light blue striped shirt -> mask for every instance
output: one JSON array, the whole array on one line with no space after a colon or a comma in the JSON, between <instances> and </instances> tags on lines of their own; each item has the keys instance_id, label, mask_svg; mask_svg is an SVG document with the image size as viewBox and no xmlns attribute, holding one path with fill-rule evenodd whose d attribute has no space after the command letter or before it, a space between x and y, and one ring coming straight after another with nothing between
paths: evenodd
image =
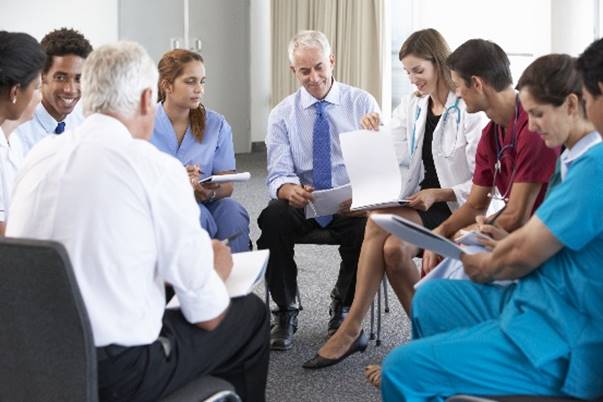
<instances>
[{"instance_id":1,"label":"light blue striped shirt","mask_svg":"<svg viewBox=\"0 0 603 402\"><path fill-rule=\"evenodd\" d=\"M277 198L277 190L286 183L313 185L313 128L316 112L313 106L318 101L301 86L297 91L283 100L271 111L268 122L268 131L266 139L267 155L267 184L271 198ZM360 129L360 120L367 113L380 111L376 100L366 91L334 81L330 91L324 99L328 104L325 109L330 128L331 142L332 187L341 186L349 182L342 155L339 139L339 133Z\"/></svg>"}]
</instances>

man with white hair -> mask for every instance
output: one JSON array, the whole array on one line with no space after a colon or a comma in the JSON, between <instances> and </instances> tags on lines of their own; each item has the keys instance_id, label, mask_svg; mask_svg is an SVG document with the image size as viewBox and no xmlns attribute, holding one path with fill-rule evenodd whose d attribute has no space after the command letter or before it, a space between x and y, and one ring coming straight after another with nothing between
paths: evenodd
<instances>
[{"instance_id":1,"label":"man with white hair","mask_svg":"<svg viewBox=\"0 0 603 402\"><path fill-rule=\"evenodd\" d=\"M268 321L264 303L255 295L229 300L223 281L230 273L232 260L229 249L219 241L212 242L194 217L199 211L184 168L177 160L159 151L148 142L153 126L158 72L152 61L142 47L132 42L120 42L97 49L89 55L82 70L83 107L87 118L71 135L44 138L32 151L16 183L14 208L7 229L8 235L60 241L66 247L88 312L97 349L99 392L101 401L155 401L202 375L212 374L230 381L244 400L263 401L268 367ZM165 282L172 286L180 301L180 310L165 310Z\"/></svg>"},{"instance_id":2,"label":"man with white hair","mask_svg":"<svg viewBox=\"0 0 603 402\"><path fill-rule=\"evenodd\" d=\"M294 246L296 239L316 229L328 230L332 237L338 241L342 261L337 282L331 294L332 299L328 329L329 336L338 328L353 300L356 278L356 269L366 221L364 216L352 216L348 212L306 220L303 207L312 199L312 191L349 184L349 180L344 164L339 141L339 133L360 129L361 117L370 112L378 112L379 108L374 98L365 91L341 83L332 78L335 60L326 36L319 31L302 31L295 35L290 42L288 51L291 70L301 86L297 91L280 102L271 112L268 123L268 133L266 138L268 169L267 183L272 200L259 217L258 223L262 233L258 241L258 248L271 250L268 266L268 287L278 308L274 311L275 319L271 336L271 349L276 350L289 350L292 346L292 337L297 328L298 306L294 303L297 292L297 267L294 260Z\"/></svg>"}]
</instances>

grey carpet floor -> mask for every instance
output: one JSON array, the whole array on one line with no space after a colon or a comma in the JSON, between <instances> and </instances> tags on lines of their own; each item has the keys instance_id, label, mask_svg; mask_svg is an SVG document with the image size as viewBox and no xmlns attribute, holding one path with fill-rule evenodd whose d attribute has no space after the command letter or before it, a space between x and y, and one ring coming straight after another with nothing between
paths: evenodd
<instances>
[{"instance_id":1,"label":"grey carpet floor","mask_svg":"<svg viewBox=\"0 0 603 402\"><path fill-rule=\"evenodd\" d=\"M294 348L285 352L271 352L267 392L267 401L272 402L301 401L350 402L381 401L379 391L366 382L362 370L367 364L380 363L389 351L408 340L410 335L408 320L392 290L388 289L390 312L382 314L382 344L377 346L371 341L365 353L353 355L338 365L316 371L306 370L301 367L302 363L313 356L325 340L328 317L329 293L335 282L340 259L335 246L298 245L295 250L299 273L298 279L303 308L299 316L299 327L295 337ZM266 171L265 152L237 155L237 171L251 171L252 177L249 182L237 184L233 196L247 208L251 218L251 234L254 245L260 235L256 219L269 200L265 183ZM264 297L264 289L259 287L256 291L259 296ZM369 331L369 316L365 320L365 333Z\"/></svg>"}]
</instances>

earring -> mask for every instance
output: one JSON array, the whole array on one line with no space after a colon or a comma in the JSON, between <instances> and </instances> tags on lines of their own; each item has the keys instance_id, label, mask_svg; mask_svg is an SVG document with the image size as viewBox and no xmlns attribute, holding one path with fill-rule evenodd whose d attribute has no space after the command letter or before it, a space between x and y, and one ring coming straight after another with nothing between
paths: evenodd
<instances>
[{"instance_id":1,"label":"earring","mask_svg":"<svg viewBox=\"0 0 603 402\"><path fill-rule=\"evenodd\" d=\"M12 98L12 103L15 104L16 104L17 98L15 97Z\"/></svg>"}]
</instances>

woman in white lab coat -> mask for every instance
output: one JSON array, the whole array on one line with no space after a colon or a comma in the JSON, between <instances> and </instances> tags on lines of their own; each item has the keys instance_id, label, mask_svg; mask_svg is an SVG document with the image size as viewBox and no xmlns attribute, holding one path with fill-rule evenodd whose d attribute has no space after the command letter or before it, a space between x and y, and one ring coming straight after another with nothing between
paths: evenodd
<instances>
[{"instance_id":1,"label":"woman in white lab coat","mask_svg":"<svg viewBox=\"0 0 603 402\"><path fill-rule=\"evenodd\" d=\"M431 229L435 228L466 200L471 189L476 147L487 120L482 114L468 114L464 102L455 95L446 59L450 51L443 37L434 28L414 32L402 45L399 57L416 91L403 99L393 113L392 132L405 183L404 191L409 203L406 207L388 209L383 212L396 214ZM387 274L393 288L405 311L409 311L415 285L421 274L412 260L421 251L416 247L388 234L369 219L366 229L358 266L356 294L348 315L338 330L311 360L303 365L307 368L319 368L338 363L349 355L366 347L366 338L362 331L362 321L377 291L383 275ZM376 112L364 116L361 123L364 128L378 130L381 123L380 117Z\"/></svg>"}]
</instances>

